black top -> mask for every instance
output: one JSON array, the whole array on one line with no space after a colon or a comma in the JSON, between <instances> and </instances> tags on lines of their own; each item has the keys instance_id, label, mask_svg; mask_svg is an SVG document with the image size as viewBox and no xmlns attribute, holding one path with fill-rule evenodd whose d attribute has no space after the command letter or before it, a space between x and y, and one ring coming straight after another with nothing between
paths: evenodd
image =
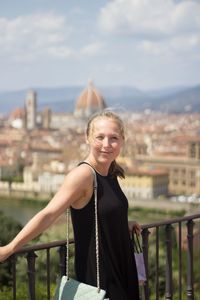
<instances>
[{"instance_id":1,"label":"black top","mask_svg":"<svg viewBox=\"0 0 200 300\"><path fill-rule=\"evenodd\" d=\"M110 175L106 176L102 176L96 172L98 186L97 190L98 198L98 215L99 233L100 287L108 292L106 296L113 300L139 300L138 280L133 250L131 243L128 227L128 219L127 215L128 209L128 202L118 183L117 178ZM87 205L81 209L77 209L71 208L71 213L74 232L75 246L75 268L77 280L96 286L96 265L95 242L95 222L94 199L94 194Z\"/></svg>"}]
</instances>

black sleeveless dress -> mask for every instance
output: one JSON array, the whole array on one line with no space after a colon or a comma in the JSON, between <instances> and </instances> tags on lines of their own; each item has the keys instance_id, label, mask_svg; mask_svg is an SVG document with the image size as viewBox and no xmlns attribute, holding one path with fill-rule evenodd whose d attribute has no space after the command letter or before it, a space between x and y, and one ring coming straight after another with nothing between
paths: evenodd
<instances>
[{"instance_id":1,"label":"black sleeveless dress","mask_svg":"<svg viewBox=\"0 0 200 300\"><path fill-rule=\"evenodd\" d=\"M128 207L128 202L118 183L117 178L110 175L106 176L102 176L96 172L98 186L97 190L98 196L98 215L99 231L100 287L105 289L110 300L139 300L139 294L138 281L133 249L130 238L128 227L128 219L127 215ZM75 246L75 269L77 280L96 286L96 266L95 243L95 228L94 195L88 203L83 209L77 209L71 208L71 213L74 232Z\"/></svg>"}]
</instances>

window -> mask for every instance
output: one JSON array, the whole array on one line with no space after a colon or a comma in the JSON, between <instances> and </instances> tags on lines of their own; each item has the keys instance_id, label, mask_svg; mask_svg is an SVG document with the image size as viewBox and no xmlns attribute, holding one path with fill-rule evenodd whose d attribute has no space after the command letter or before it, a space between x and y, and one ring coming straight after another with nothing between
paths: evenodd
<instances>
[{"instance_id":1,"label":"window","mask_svg":"<svg viewBox=\"0 0 200 300\"><path fill-rule=\"evenodd\" d=\"M190 150L190 156L191 158L195 158L196 153L195 148L195 143L191 143Z\"/></svg>"}]
</instances>

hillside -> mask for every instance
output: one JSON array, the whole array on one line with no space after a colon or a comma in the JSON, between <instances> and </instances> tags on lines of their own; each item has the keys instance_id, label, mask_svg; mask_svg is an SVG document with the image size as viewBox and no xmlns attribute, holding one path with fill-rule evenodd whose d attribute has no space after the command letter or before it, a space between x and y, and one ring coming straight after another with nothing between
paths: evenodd
<instances>
[{"instance_id":1,"label":"hillside","mask_svg":"<svg viewBox=\"0 0 200 300\"><path fill-rule=\"evenodd\" d=\"M151 91L142 91L132 87L102 87L98 88L104 97L106 102L109 107L116 107L125 110L142 111L146 109L171 113L181 113L189 111L194 112L200 112L200 85L196 85L198 86L185 88L186 87L173 87L173 88ZM48 106L55 112L70 112L74 111L76 100L80 93L84 87L80 86L71 86L69 87L43 88L34 88L38 94L38 109ZM27 90L19 90L21 91L0 92L0 113L7 114L15 108L18 107L24 107Z\"/></svg>"}]
</instances>

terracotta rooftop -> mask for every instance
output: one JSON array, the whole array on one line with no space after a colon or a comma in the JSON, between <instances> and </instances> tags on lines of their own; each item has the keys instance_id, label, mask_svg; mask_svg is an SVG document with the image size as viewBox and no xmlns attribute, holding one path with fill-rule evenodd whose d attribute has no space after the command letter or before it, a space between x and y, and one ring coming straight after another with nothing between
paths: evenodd
<instances>
[{"instance_id":1,"label":"terracotta rooftop","mask_svg":"<svg viewBox=\"0 0 200 300\"><path fill-rule=\"evenodd\" d=\"M102 109L106 107L106 105L103 97L99 91L95 88L92 82L89 82L88 87L82 91L82 92L78 98L76 104L76 108L77 110L82 109L92 108L93 109L97 108L98 109Z\"/></svg>"}]
</instances>

